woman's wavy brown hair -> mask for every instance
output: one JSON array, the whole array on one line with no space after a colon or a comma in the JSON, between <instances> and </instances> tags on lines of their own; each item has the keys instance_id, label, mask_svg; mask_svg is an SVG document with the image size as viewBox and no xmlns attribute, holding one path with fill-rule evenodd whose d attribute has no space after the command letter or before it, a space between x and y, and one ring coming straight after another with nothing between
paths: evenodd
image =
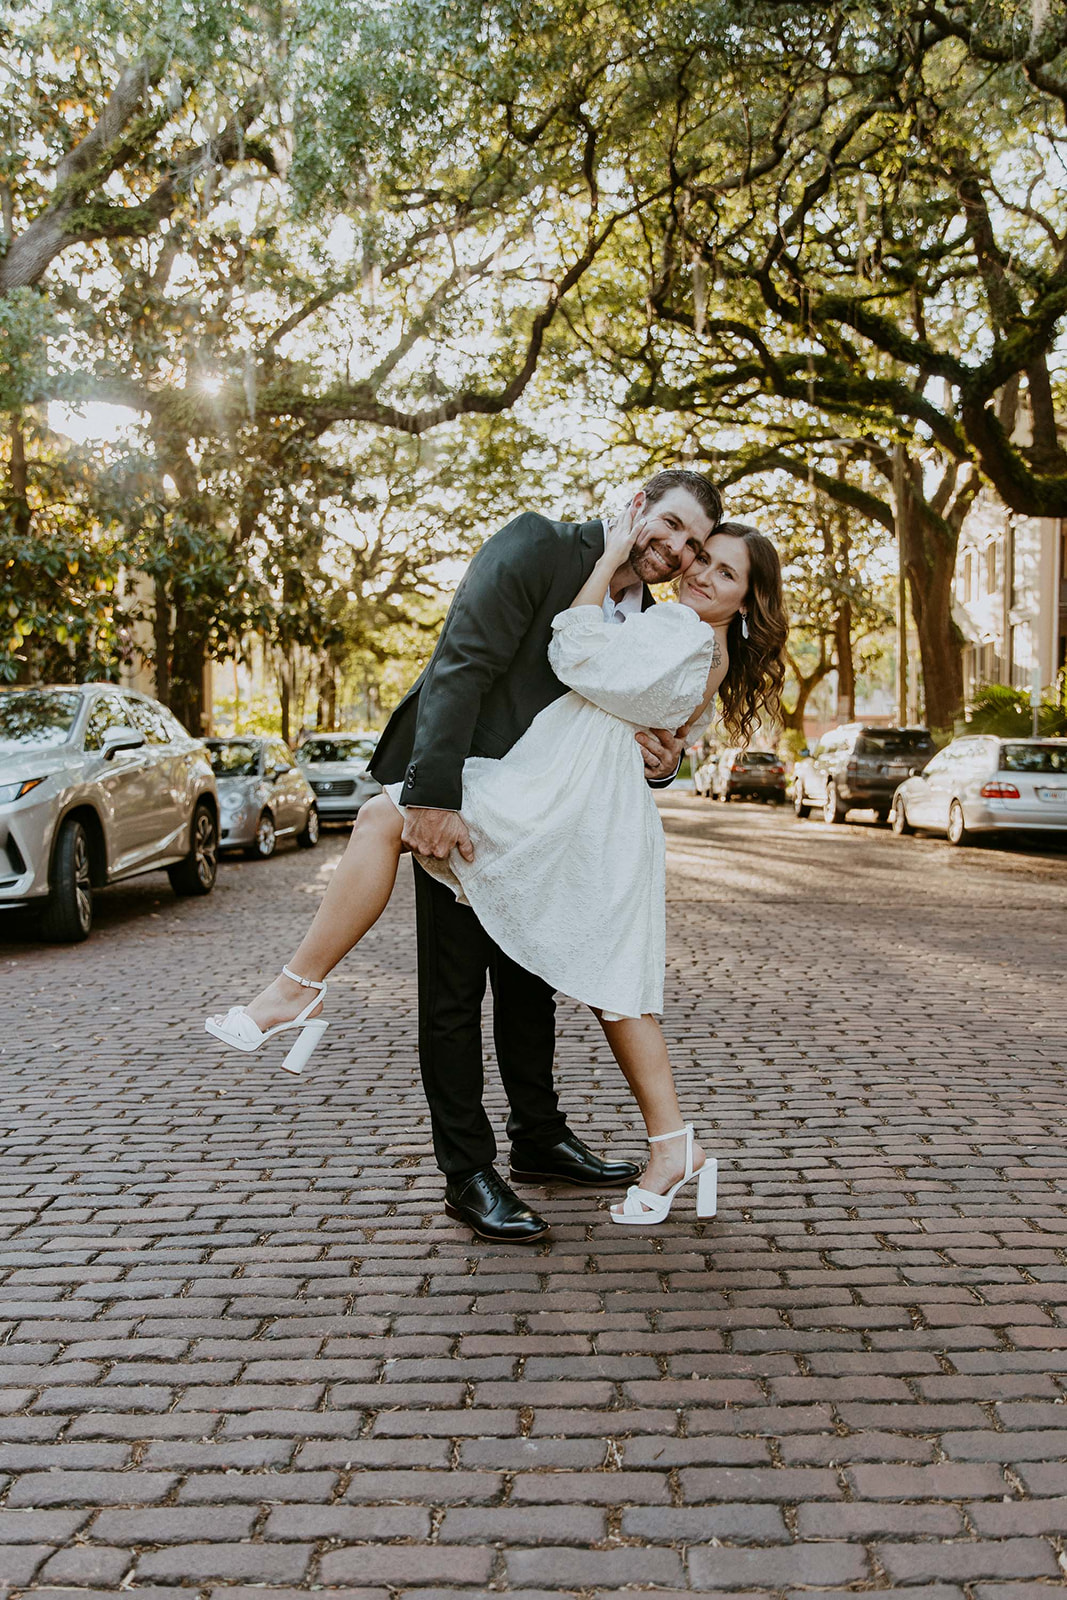
<instances>
[{"instance_id":1,"label":"woman's wavy brown hair","mask_svg":"<svg viewBox=\"0 0 1067 1600\"><path fill-rule=\"evenodd\" d=\"M721 720L730 739L746 746L762 716L776 722L780 715L780 697L785 675L784 651L789 625L784 605L780 560L773 542L754 527L740 522L722 522L714 531L744 540L748 550L750 566L746 601L748 638L742 636L740 612L731 619L727 632L728 669L718 692Z\"/></svg>"}]
</instances>

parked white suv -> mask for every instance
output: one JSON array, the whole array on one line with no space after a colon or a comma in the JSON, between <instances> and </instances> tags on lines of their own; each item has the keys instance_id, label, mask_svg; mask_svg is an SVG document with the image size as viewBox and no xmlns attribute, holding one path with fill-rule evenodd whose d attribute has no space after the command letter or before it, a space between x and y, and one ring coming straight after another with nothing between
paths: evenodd
<instances>
[{"instance_id":1,"label":"parked white suv","mask_svg":"<svg viewBox=\"0 0 1067 1600\"><path fill-rule=\"evenodd\" d=\"M349 733L314 733L306 736L296 751L296 760L314 792L321 820L325 822L352 821L365 801L382 791L381 786L370 774L367 766L373 757L379 736L375 731Z\"/></svg>"},{"instance_id":2,"label":"parked white suv","mask_svg":"<svg viewBox=\"0 0 1067 1600\"><path fill-rule=\"evenodd\" d=\"M166 708L145 696L104 683L71 686L0 689L0 906L40 905L42 934L56 942L77 942L87 937L92 925L94 888L165 867L176 894L199 895L210 893L217 873L218 807L215 780L204 743L192 737Z\"/></svg>"}]
</instances>

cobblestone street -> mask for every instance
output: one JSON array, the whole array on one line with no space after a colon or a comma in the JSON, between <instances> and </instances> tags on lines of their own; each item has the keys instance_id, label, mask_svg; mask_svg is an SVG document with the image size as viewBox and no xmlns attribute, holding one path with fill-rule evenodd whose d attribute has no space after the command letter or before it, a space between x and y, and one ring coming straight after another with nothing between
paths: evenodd
<instances>
[{"instance_id":1,"label":"cobblestone street","mask_svg":"<svg viewBox=\"0 0 1067 1600\"><path fill-rule=\"evenodd\" d=\"M247 997L293 947L344 844L334 833L312 854L286 850L270 863L225 862L211 899L176 902L161 874L102 895L92 941L72 950L30 943L24 919L0 924L0 984L4 1010L0 1190L0 1595L258 1598L307 1594L428 1600L444 1592L603 1596L625 1589L763 1597L904 1589L913 1600L1047 1600L1067 1582L1066 852L951 847L869 826L798 822L790 812L668 794L661 804L670 847L667 1031L687 1115L721 1163L719 1217L697 1224L691 1199L658 1231L619 1230L606 1219L610 1193L523 1189L554 1224L550 1240L530 1250L481 1244L444 1216L416 1063L413 906L407 863L391 908L330 988L331 1029L304 1079L218 1050L202 1032L204 1014ZM561 1002L558 1073L573 1127L597 1149L638 1156L643 1148L625 1088L590 1017ZM491 1069L488 1102L502 1130L503 1100Z\"/></svg>"}]
</instances>

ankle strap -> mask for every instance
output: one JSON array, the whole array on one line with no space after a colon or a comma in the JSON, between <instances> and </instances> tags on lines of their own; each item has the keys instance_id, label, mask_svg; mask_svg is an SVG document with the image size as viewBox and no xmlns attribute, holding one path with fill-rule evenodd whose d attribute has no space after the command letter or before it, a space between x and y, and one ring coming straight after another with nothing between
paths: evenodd
<instances>
[{"instance_id":1,"label":"ankle strap","mask_svg":"<svg viewBox=\"0 0 1067 1600\"><path fill-rule=\"evenodd\" d=\"M322 991L327 987L325 981L309 980L300 976L291 970L287 965L283 965L282 974L302 987Z\"/></svg>"},{"instance_id":2,"label":"ankle strap","mask_svg":"<svg viewBox=\"0 0 1067 1600\"><path fill-rule=\"evenodd\" d=\"M681 1128L670 1133L653 1136L648 1136L648 1143L662 1142L684 1136L688 1136L692 1134L692 1129L691 1125L686 1125Z\"/></svg>"}]
</instances>

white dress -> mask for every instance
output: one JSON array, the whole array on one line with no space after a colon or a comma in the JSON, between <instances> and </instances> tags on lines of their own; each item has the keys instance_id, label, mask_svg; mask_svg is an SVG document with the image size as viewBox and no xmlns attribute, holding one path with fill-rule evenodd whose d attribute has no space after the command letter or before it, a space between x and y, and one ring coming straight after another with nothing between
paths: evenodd
<instances>
[{"instance_id":1,"label":"white dress","mask_svg":"<svg viewBox=\"0 0 1067 1600\"><path fill-rule=\"evenodd\" d=\"M639 727L679 728L703 699L714 652L714 632L689 608L669 601L619 623L607 623L597 605L572 608L555 616L548 656L555 674L571 690L545 708L502 760L470 756L464 763L462 813L475 851L469 864L454 850L447 862L419 857L419 864L471 905L489 936L518 964L542 977L556 990L604 1011L610 1020L661 1012L665 955L665 846L661 824L634 735ZM385 789L398 806L401 784Z\"/></svg>"}]
</instances>

